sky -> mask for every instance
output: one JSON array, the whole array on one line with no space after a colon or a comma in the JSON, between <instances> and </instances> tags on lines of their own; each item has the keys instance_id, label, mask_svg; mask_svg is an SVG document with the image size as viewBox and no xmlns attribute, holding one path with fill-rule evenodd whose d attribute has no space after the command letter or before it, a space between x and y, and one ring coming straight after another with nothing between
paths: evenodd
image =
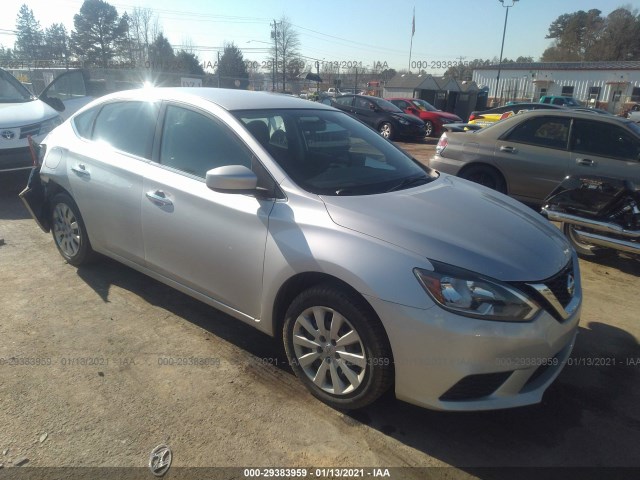
<instances>
[{"instance_id":1,"label":"sky","mask_svg":"<svg viewBox=\"0 0 640 480\"><path fill-rule=\"evenodd\" d=\"M623 5L640 11L640 0L518 0L508 9L502 5L512 5L512 0L426 0L194 0L183 2L171 0L116 0L108 2L117 8L119 15L136 7L150 8L157 14L160 27L174 48L190 44L201 62L214 64L224 42L234 42L243 52L245 59L261 65L266 58L270 40L271 23L285 15L298 33L303 57L315 69L315 61L336 62L344 68L354 64L364 68L378 66L403 69L425 65L428 73L442 74L450 62L499 57L506 10L509 10L503 57L513 59L519 56L532 56L536 61L551 43L545 37L552 21L562 14L597 8L605 15ZM73 30L73 16L79 12L83 0L3 0L0 19L0 46L13 47L17 14L21 5L26 2L44 29L54 23L63 23L69 31ZM415 33L412 38L412 21L415 7Z\"/></svg>"}]
</instances>

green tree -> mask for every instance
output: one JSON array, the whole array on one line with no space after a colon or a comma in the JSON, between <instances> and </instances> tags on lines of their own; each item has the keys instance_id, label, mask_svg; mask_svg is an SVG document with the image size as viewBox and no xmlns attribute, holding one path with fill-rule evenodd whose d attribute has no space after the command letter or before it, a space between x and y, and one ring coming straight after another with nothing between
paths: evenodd
<instances>
[{"instance_id":1,"label":"green tree","mask_svg":"<svg viewBox=\"0 0 640 480\"><path fill-rule=\"evenodd\" d=\"M180 71L191 74L200 75L206 75L201 65L199 60L196 55L185 50L180 50L176 56L176 61L180 67Z\"/></svg>"},{"instance_id":2,"label":"green tree","mask_svg":"<svg viewBox=\"0 0 640 480\"><path fill-rule=\"evenodd\" d=\"M149 48L149 60L151 65L151 69L161 71L167 69L173 68L176 59L174 51L168 40L161 31L155 38Z\"/></svg>"},{"instance_id":3,"label":"green tree","mask_svg":"<svg viewBox=\"0 0 640 480\"><path fill-rule=\"evenodd\" d=\"M604 21L604 25L600 36L594 43L588 55L587 60L627 61L640 59L640 19L636 13L624 8L620 8L611 12Z\"/></svg>"},{"instance_id":4,"label":"green tree","mask_svg":"<svg viewBox=\"0 0 640 480\"><path fill-rule=\"evenodd\" d=\"M542 61L583 61L592 59L594 46L599 42L605 26L605 22L601 15L601 11L597 9L592 9L587 12L582 10L569 14L563 14L551 23L548 34L545 38L554 40L553 44L542 54Z\"/></svg>"},{"instance_id":5,"label":"green tree","mask_svg":"<svg viewBox=\"0 0 640 480\"><path fill-rule=\"evenodd\" d=\"M487 65L491 63L489 60L475 59L474 60L452 67L448 68L445 72L443 76L446 77L464 81L467 80L471 80L473 73L474 68L481 66ZM502 61L504 64L507 60L506 59Z\"/></svg>"},{"instance_id":6,"label":"green tree","mask_svg":"<svg viewBox=\"0 0 640 480\"><path fill-rule=\"evenodd\" d=\"M74 30L71 35L71 42L75 53L85 60L105 66L118 54L118 44L125 32L116 8L103 0L85 0L78 14L74 15Z\"/></svg>"},{"instance_id":7,"label":"green tree","mask_svg":"<svg viewBox=\"0 0 640 480\"><path fill-rule=\"evenodd\" d=\"M242 52L233 42L224 44L224 50L219 62L216 72L220 79L220 86L226 88L235 88L246 89L248 85L248 74Z\"/></svg>"},{"instance_id":8,"label":"green tree","mask_svg":"<svg viewBox=\"0 0 640 480\"><path fill-rule=\"evenodd\" d=\"M59 62L64 62L68 60L69 56L69 38L65 26L60 23L54 23L44 31L44 45L43 49L46 53L46 56L50 59Z\"/></svg>"},{"instance_id":9,"label":"green tree","mask_svg":"<svg viewBox=\"0 0 640 480\"><path fill-rule=\"evenodd\" d=\"M32 10L24 3L20 8L17 18L16 25L16 32L15 53L20 57L33 61L37 60L42 53L43 33L40 24L35 18Z\"/></svg>"},{"instance_id":10,"label":"green tree","mask_svg":"<svg viewBox=\"0 0 640 480\"><path fill-rule=\"evenodd\" d=\"M13 54L12 50L1 45L0 46L0 62L9 62L13 60Z\"/></svg>"}]
</instances>

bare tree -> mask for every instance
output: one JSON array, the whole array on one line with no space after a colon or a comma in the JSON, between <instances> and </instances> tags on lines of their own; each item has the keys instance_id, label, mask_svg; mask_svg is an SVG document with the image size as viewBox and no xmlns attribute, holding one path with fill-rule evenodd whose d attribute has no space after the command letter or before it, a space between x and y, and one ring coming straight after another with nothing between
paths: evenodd
<instances>
[{"instance_id":1,"label":"bare tree","mask_svg":"<svg viewBox=\"0 0 640 480\"><path fill-rule=\"evenodd\" d=\"M129 19L131 33L135 47L135 55L137 64L142 64L149 60L149 48L154 39L157 38L160 31L157 16L152 9L135 7Z\"/></svg>"},{"instance_id":2,"label":"bare tree","mask_svg":"<svg viewBox=\"0 0 640 480\"><path fill-rule=\"evenodd\" d=\"M296 69L291 68L291 62L300 58L299 50L300 44L298 33L294 28L286 16L282 16L278 23L274 22L274 26L275 34L272 30L272 37L273 45L271 49L275 66L276 77L281 70L282 74L282 91L286 90L287 69L291 71Z\"/></svg>"}]
</instances>

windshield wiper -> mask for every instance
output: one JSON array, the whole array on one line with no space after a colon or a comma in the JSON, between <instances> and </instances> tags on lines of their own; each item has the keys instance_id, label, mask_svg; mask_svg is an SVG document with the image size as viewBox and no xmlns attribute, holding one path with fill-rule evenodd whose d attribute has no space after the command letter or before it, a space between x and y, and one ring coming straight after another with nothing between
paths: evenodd
<instances>
[{"instance_id":1,"label":"windshield wiper","mask_svg":"<svg viewBox=\"0 0 640 480\"><path fill-rule=\"evenodd\" d=\"M403 180L386 191L386 192L390 192L405 189L411 186L416 186L422 184L428 183L431 179L427 175L422 174L418 176L408 177Z\"/></svg>"}]
</instances>

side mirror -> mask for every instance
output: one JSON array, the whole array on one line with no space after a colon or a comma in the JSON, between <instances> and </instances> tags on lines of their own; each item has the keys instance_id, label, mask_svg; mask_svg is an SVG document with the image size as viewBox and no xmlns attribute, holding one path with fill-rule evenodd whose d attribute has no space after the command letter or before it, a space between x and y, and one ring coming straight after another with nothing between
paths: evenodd
<instances>
[{"instance_id":1,"label":"side mirror","mask_svg":"<svg viewBox=\"0 0 640 480\"><path fill-rule=\"evenodd\" d=\"M41 98L42 101L50 106L54 109L59 112L61 112L65 110L65 106L63 103L59 98L55 97L49 97L45 96Z\"/></svg>"},{"instance_id":2,"label":"side mirror","mask_svg":"<svg viewBox=\"0 0 640 480\"><path fill-rule=\"evenodd\" d=\"M258 179L254 172L245 166L237 165L228 165L209 170L206 174L206 184L209 189L229 193L243 193L256 190Z\"/></svg>"}]
</instances>

